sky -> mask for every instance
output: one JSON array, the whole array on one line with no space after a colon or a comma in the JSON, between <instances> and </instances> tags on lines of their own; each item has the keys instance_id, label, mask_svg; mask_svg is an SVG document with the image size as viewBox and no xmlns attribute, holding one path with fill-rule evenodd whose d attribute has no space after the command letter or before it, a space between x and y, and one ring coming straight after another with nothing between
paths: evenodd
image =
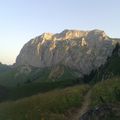
<instances>
[{"instance_id":1,"label":"sky","mask_svg":"<svg viewBox=\"0 0 120 120\"><path fill-rule=\"evenodd\" d=\"M0 62L1 62L5 64L13 64L23 45L31 39L45 32L58 33L64 30L65 29L74 29L85 30L100 29L105 31L108 36L115 38L120 38L120 0L0 0Z\"/></svg>"}]
</instances>

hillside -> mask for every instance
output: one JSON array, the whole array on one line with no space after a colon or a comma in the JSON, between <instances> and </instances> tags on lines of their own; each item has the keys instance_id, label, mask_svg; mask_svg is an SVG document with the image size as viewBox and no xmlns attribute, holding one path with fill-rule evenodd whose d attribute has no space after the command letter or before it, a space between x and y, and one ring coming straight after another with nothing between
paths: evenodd
<instances>
[{"instance_id":1,"label":"hillside","mask_svg":"<svg viewBox=\"0 0 120 120\"><path fill-rule=\"evenodd\" d=\"M39 94L31 97L26 98L16 101L1 103L0 106L0 120L6 120L10 119L15 120L40 120L44 119L47 120L65 120L68 118L64 115L67 114L71 114L66 112L70 109L71 109L71 111L75 109L74 108L81 106L81 105L83 101L83 97L88 90L89 88L89 86L85 85L80 85L78 86L71 87L64 89L58 89L54 91L48 92L43 94Z\"/></svg>"},{"instance_id":2,"label":"hillside","mask_svg":"<svg viewBox=\"0 0 120 120\"><path fill-rule=\"evenodd\" d=\"M100 68L95 71L95 75L93 79L92 78L92 82L97 82L102 80L103 81L107 79L109 79L113 78L117 76L119 77L120 75L120 53L119 55L120 51L120 45L118 44L117 44L112 53L112 56L107 58L107 61L103 66L99 67Z\"/></svg>"},{"instance_id":3,"label":"hillside","mask_svg":"<svg viewBox=\"0 0 120 120\"><path fill-rule=\"evenodd\" d=\"M0 84L4 86L11 87L13 87L25 85L31 83L36 83L49 82L53 82L62 81L63 79L67 81L68 80L73 80L73 81L79 77L79 75L77 75L76 71L73 70L61 65L53 67L44 68L40 69L42 68L31 67L33 66L29 66L23 65L25 66L21 66L13 68L9 71L7 71L0 73Z\"/></svg>"}]
</instances>

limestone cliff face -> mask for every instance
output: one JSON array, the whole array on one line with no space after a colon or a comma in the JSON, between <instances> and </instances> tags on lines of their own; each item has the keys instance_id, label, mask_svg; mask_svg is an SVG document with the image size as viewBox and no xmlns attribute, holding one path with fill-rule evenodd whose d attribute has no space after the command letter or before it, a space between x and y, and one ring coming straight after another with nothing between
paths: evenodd
<instances>
[{"instance_id":1,"label":"limestone cliff face","mask_svg":"<svg viewBox=\"0 0 120 120\"><path fill-rule=\"evenodd\" d=\"M79 76L81 76L85 74L89 74L93 69L97 68L103 64L104 64L108 56L110 56L114 47L115 42L114 41L114 40L110 38L106 35L104 31L98 30L87 31L71 30L64 30L63 32L55 34L47 33L45 33L31 40L27 43L24 46L21 51L16 60L16 65L22 65L26 64L41 68L50 67L62 64L72 69L79 71Z\"/></svg>"}]
</instances>

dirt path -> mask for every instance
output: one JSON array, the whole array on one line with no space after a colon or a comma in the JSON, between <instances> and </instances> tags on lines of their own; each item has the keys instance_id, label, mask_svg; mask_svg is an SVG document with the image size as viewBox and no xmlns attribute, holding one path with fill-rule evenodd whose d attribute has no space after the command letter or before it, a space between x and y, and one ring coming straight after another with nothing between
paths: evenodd
<instances>
[{"instance_id":1,"label":"dirt path","mask_svg":"<svg viewBox=\"0 0 120 120\"><path fill-rule=\"evenodd\" d=\"M72 116L71 120L79 120L79 119L89 108L89 106L91 101L90 97L91 95L91 91L92 90L88 91L89 92L85 95L83 104L80 109L79 108L75 114L73 114L73 118Z\"/></svg>"}]
</instances>

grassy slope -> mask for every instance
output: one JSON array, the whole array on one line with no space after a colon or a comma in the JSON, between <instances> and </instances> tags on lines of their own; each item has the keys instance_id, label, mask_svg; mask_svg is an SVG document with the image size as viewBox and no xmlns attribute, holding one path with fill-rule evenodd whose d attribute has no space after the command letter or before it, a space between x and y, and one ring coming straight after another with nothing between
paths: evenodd
<instances>
[{"instance_id":1,"label":"grassy slope","mask_svg":"<svg viewBox=\"0 0 120 120\"><path fill-rule=\"evenodd\" d=\"M107 120L116 120L120 119L120 113L119 115L120 111L119 113L120 107L120 55L119 57L117 51L115 51L112 56L108 59L108 62L97 71L97 73L94 78L92 82L95 83L96 83L92 89L91 99L92 103L91 101L91 106L99 106L103 104L110 103L113 105L113 109L114 109L116 110L112 112L113 116L109 115ZM118 106L115 105L118 104Z\"/></svg>"},{"instance_id":2,"label":"grassy slope","mask_svg":"<svg viewBox=\"0 0 120 120\"><path fill-rule=\"evenodd\" d=\"M69 86L73 86L77 83L75 83L71 80L65 80L61 81L50 82L36 83L31 83L16 87L10 87L6 88L9 90L7 97L8 95L7 99L9 99L13 100L22 98L30 96L36 94L45 92L58 88L64 88Z\"/></svg>"},{"instance_id":3,"label":"grassy slope","mask_svg":"<svg viewBox=\"0 0 120 120\"><path fill-rule=\"evenodd\" d=\"M59 78L55 79L54 80L49 78L49 76L53 68L48 68L42 69L36 68L32 68L32 70L31 72L26 74L27 73L20 73L20 69L22 68L14 68L9 71L8 71L1 73L0 74L0 84L6 87L6 88L8 92L7 96L5 96L4 95L3 100L1 96L0 101L2 101L6 99L13 100L18 99L40 93L40 92L44 92L55 89L56 88L63 88L68 86L72 86L78 83L74 80L76 80L76 78L73 74L73 72L71 75L72 70L68 70L70 69L64 67L64 72ZM15 77L17 73L19 73L17 77Z\"/></svg>"},{"instance_id":4,"label":"grassy slope","mask_svg":"<svg viewBox=\"0 0 120 120\"><path fill-rule=\"evenodd\" d=\"M116 102L120 101L120 77L114 77L116 78L112 78L112 79L97 83L93 88L92 91L92 98L91 96L92 100L92 103L91 103L93 106L103 104L100 98L101 97L102 97L104 101L108 103L112 102Z\"/></svg>"},{"instance_id":5,"label":"grassy slope","mask_svg":"<svg viewBox=\"0 0 120 120\"><path fill-rule=\"evenodd\" d=\"M80 86L69 87L65 89L60 89L46 93L42 94L40 94L30 97L19 100L20 101L1 103L0 106L0 120L9 120L7 119L16 120L38 120L42 119L47 120L59 120L60 117L60 120L65 120L66 118L67 117L63 114L67 112L68 108L69 109L81 106L82 102L83 102L83 98L84 94L88 91L89 87L90 86L84 85L78 85Z\"/></svg>"},{"instance_id":6,"label":"grassy slope","mask_svg":"<svg viewBox=\"0 0 120 120\"><path fill-rule=\"evenodd\" d=\"M34 79L39 77L36 75L40 75L43 73L37 70L33 70L32 72L28 73L20 73L19 68L14 68L12 69L10 70L12 71L7 71L3 73L0 73L0 84L7 87L9 86L13 86L14 87L18 85L18 84L21 85L22 85L29 80Z\"/></svg>"},{"instance_id":7,"label":"grassy slope","mask_svg":"<svg viewBox=\"0 0 120 120\"><path fill-rule=\"evenodd\" d=\"M27 73L20 73L20 69L22 68L17 67L19 68L14 68L9 71L7 71L0 73L0 85L2 85L7 87L11 87L22 86L28 83L31 83L35 84L37 82L38 83L58 81L62 81L65 80L65 81L70 80L74 80L78 77L76 76L75 76L72 70L68 70L70 69L64 67L64 73L56 79L53 79L49 78L49 76L53 68L47 68L43 69L35 68L31 68L32 71Z\"/></svg>"},{"instance_id":8,"label":"grassy slope","mask_svg":"<svg viewBox=\"0 0 120 120\"><path fill-rule=\"evenodd\" d=\"M117 77L104 81L100 82L95 85L92 90L91 99L91 107L94 108L101 106L104 106L108 105L109 107L112 106L111 109L112 107L111 111L113 112L107 111L107 109L103 111L101 111L101 114L95 115L89 120L102 120L100 119L105 120L119 120L120 118L120 76L115 76ZM102 113L104 116L103 118L101 115Z\"/></svg>"}]
</instances>

